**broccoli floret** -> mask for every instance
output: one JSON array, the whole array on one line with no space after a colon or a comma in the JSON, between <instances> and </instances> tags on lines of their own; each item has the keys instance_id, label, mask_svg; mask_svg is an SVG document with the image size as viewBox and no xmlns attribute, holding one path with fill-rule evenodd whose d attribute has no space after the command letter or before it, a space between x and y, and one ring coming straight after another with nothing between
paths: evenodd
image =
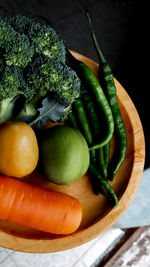
<instances>
[{"instance_id":1,"label":"broccoli floret","mask_svg":"<svg viewBox=\"0 0 150 267\"><path fill-rule=\"evenodd\" d=\"M10 66L12 65L14 66L21 67L25 68L31 60L33 56L34 52L33 46L30 43L29 39L26 35L17 33L14 33L13 38L14 39L10 42L7 42L5 47L6 51L4 55L6 59L6 64Z\"/></svg>"},{"instance_id":2,"label":"broccoli floret","mask_svg":"<svg viewBox=\"0 0 150 267\"><path fill-rule=\"evenodd\" d=\"M0 48L3 48L4 49L6 45L6 43L13 41L13 36L14 32L13 28L9 25L0 17Z\"/></svg>"},{"instance_id":3,"label":"broccoli floret","mask_svg":"<svg viewBox=\"0 0 150 267\"><path fill-rule=\"evenodd\" d=\"M12 65L14 66L21 67L25 68L27 65L31 60L34 53L33 45L31 45L31 44L28 37L24 34L21 34L17 32L8 24L4 21L5 20L0 19L0 47L4 49L4 56L6 60L6 64L10 66Z\"/></svg>"},{"instance_id":4,"label":"broccoli floret","mask_svg":"<svg viewBox=\"0 0 150 267\"><path fill-rule=\"evenodd\" d=\"M33 22L29 17L24 16L17 14L19 15L12 16L14 15L12 15L5 17L5 22L11 26L16 32L18 32L22 34L27 34Z\"/></svg>"},{"instance_id":5,"label":"broccoli floret","mask_svg":"<svg viewBox=\"0 0 150 267\"><path fill-rule=\"evenodd\" d=\"M1 61L1 57L0 60L0 78L2 74L5 68L5 67Z\"/></svg>"},{"instance_id":6,"label":"broccoli floret","mask_svg":"<svg viewBox=\"0 0 150 267\"><path fill-rule=\"evenodd\" d=\"M59 101L66 106L71 104L74 100L74 99L78 97L80 92L80 81L78 77L74 71L69 67L68 66L63 64L63 63L53 61L47 57L42 56L44 57L38 57L31 66L32 66L28 74L28 80L31 84L34 87L40 89L38 90L43 90L43 92L54 92Z\"/></svg>"},{"instance_id":7,"label":"broccoli floret","mask_svg":"<svg viewBox=\"0 0 150 267\"><path fill-rule=\"evenodd\" d=\"M65 62L65 48L64 43L56 33L56 31L52 28L50 26L42 25L38 24L40 23L33 23L29 32L29 35L32 41L36 48L36 52L47 56L52 59L54 59L58 61Z\"/></svg>"},{"instance_id":8,"label":"broccoli floret","mask_svg":"<svg viewBox=\"0 0 150 267\"><path fill-rule=\"evenodd\" d=\"M0 79L2 75L5 68L5 61L1 52L0 53Z\"/></svg>"},{"instance_id":9,"label":"broccoli floret","mask_svg":"<svg viewBox=\"0 0 150 267\"><path fill-rule=\"evenodd\" d=\"M37 92L34 87L32 87L29 85L27 80L26 79L25 70L21 68L17 68L18 75L20 82L20 89L22 93L22 95L23 93L26 99L26 102L32 101L31 100L36 93Z\"/></svg>"},{"instance_id":10,"label":"broccoli floret","mask_svg":"<svg viewBox=\"0 0 150 267\"><path fill-rule=\"evenodd\" d=\"M36 58L34 62L30 65L30 68L27 75L27 78L30 84L34 87L38 89L43 88L47 91L47 90L52 91L56 91L58 86L58 82L60 82L63 78L63 66L62 64L48 58L49 57L43 56L39 56L41 57Z\"/></svg>"},{"instance_id":11,"label":"broccoli floret","mask_svg":"<svg viewBox=\"0 0 150 267\"><path fill-rule=\"evenodd\" d=\"M60 86L57 93L60 100L60 102L62 98L62 103L64 103L66 105L72 104L75 99L75 98L79 97L80 91L80 81L75 71L74 71L69 67L66 65L65 65L63 73L63 79L59 85L61 85ZM61 86L61 90L60 88Z\"/></svg>"},{"instance_id":12,"label":"broccoli floret","mask_svg":"<svg viewBox=\"0 0 150 267\"><path fill-rule=\"evenodd\" d=\"M17 68L13 67L10 67L6 66L5 70L1 79L1 85L0 100L10 97L10 92L13 97L14 93L15 95L17 91L20 86L20 80Z\"/></svg>"},{"instance_id":13,"label":"broccoli floret","mask_svg":"<svg viewBox=\"0 0 150 267\"><path fill-rule=\"evenodd\" d=\"M36 95L36 91L35 88L30 86L28 83L26 83L28 82L23 79L21 79L21 90L24 95L25 95L26 99L26 101L27 103L31 101L34 96Z\"/></svg>"}]
</instances>

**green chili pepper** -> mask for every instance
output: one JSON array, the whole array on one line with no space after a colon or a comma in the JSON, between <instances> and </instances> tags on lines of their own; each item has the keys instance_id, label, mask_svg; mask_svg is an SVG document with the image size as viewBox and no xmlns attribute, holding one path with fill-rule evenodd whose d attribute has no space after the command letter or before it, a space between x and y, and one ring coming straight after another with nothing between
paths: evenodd
<instances>
[{"instance_id":1,"label":"green chili pepper","mask_svg":"<svg viewBox=\"0 0 150 267\"><path fill-rule=\"evenodd\" d=\"M111 199L109 195L106 191L104 187L102 186L100 180L96 177L98 176L93 175L90 171L90 179L93 187L93 191L95 195L97 195L101 194L110 201L110 199Z\"/></svg>"},{"instance_id":2,"label":"green chili pepper","mask_svg":"<svg viewBox=\"0 0 150 267\"><path fill-rule=\"evenodd\" d=\"M116 195L113 189L110 185L107 180L102 177L99 173L96 168L95 169L91 163L90 162L89 169L90 174L96 177L97 177L97 178L100 182L100 183L104 188L108 194L110 199L113 203L113 207L116 207L118 203L118 200Z\"/></svg>"},{"instance_id":3,"label":"green chili pepper","mask_svg":"<svg viewBox=\"0 0 150 267\"><path fill-rule=\"evenodd\" d=\"M117 197L111 186L109 185L108 181L101 176L95 167L90 163L89 168L90 175L92 184L93 184L94 188L94 192L96 195L100 193L105 197L109 199L112 203L113 200L113 206L116 207L118 202ZM71 115L71 118L70 123L73 122L72 127L76 126L78 130L79 128L78 123L73 113L73 112L69 115ZM94 153L92 152L96 150L92 150L89 154Z\"/></svg>"},{"instance_id":4,"label":"green chili pepper","mask_svg":"<svg viewBox=\"0 0 150 267\"><path fill-rule=\"evenodd\" d=\"M102 141L97 144L93 145L88 149L90 150L97 149L103 146L108 143L111 139L114 131L114 123L112 113L109 104L97 79L90 68L82 62L74 58L68 50L67 51L67 56L69 63L71 66L77 73L84 85L85 86L87 86L87 88L89 91L94 97L97 103L102 110L104 115L107 126L107 133Z\"/></svg>"},{"instance_id":5,"label":"green chili pepper","mask_svg":"<svg viewBox=\"0 0 150 267\"><path fill-rule=\"evenodd\" d=\"M81 129L81 131L85 138L89 146L90 145L92 144L92 136L90 128L88 121L88 120L85 109L84 104L81 98L77 98L73 104L73 108L75 111L76 112L79 124L79 126Z\"/></svg>"},{"instance_id":6,"label":"green chili pepper","mask_svg":"<svg viewBox=\"0 0 150 267\"><path fill-rule=\"evenodd\" d=\"M92 150L91 152L90 150L90 163L91 161L95 168L96 167L97 167L96 152L95 154L96 150Z\"/></svg>"},{"instance_id":7,"label":"green chili pepper","mask_svg":"<svg viewBox=\"0 0 150 267\"><path fill-rule=\"evenodd\" d=\"M98 141L100 137L101 131L100 121L97 114L96 105L95 101L91 97L90 93L86 90L84 86L81 86L81 98L82 98L87 110L88 116L92 126L91 127L93 135L94 140ZM100 170L100 171L104 177L107 177L107 170L105 164L103 151L103 147L98 148L100 149L95 150L91 150L91 161L95 167L96 165Z\"/></svg>"},{"instance_id":8,"label":"green chili pepper","mask_svg":"<svg viewBox=\"0 0 150 267\"><path fill-rule=\"evenodd\" d=\"M101 148L96 150L96 154L98 155L96 155L98 159L100 173L102 173L102 176L105 178L107 178L107 170L104 157L104 152L103 147Z\"/></svg>"},{"instance_id":9,"label":"green chili pepper","mask_svg":"<svg viewBox=\"0 0 150 267\"><path fill-rule=\"evenodd\" d=\"M75 118L72 113L71 111L68 116L68 121L71 126L76 129L79 130L79 128Z\"/></svg>"},{"instance_id":10,"label":"green chili pepper","mask_svg":"<svg viewBox=\"0 0 150 267\"><path fill-rule=\"evenodd\" d=\"M95 46L99 60L101 64L102 65L100 69L103 73L103 77L105 88L105 92L112 111L113 116L115 125L116 143L114 156L108 167L108 180L112 180L119 169L121 165L125 158L127 147L127 139L125 127L122 118L117 99L117 96L116 89L113 77L112 71L101 50L97 41L97 39L94 31L93 28L92 22L89 14L88 11L86 13L87 15L90 27L91 34L92 36L93 42Z\"/></svg>"},{"instance_id":11,"label":"green chili pepper","mask_svg":"<svg viewBox=\"0 0 150 267\"><path fill-rule=\"evenodd\" d=\"M106 170L108 167L110 155L110 142L108 142L103 148L104 157L105 165Z\"/></svg>"}]
</instances>

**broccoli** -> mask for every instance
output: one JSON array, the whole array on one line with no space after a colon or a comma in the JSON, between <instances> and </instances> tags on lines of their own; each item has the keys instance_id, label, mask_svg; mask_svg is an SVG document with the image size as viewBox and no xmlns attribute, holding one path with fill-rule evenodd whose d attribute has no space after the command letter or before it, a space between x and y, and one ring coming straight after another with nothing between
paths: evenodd
<instances>
[{"instance_id":1,"label":"broccoli","mask_svg":"<svg viewBox=\"0 0 150 267\"><path fill-rule=\"evenodd\" d=\"M65 48L64 43L53 28L49 26L43 25L36 23L31 19L25 16L19 15L15 15L17 16L7 16L4 20L4 21L7 25L7 26L10 30L12 26L13 29L24 37L24 34L27 35L30 40L31 44L33 44L35 49L35 52L40 54L47 55L48 57L57 59L59 61L65 62ZM8 37L7 40L9 39Z\"/></svg>"},{"instance_id":2,"label":"broccoli","mask_svg":"<svg viewBox=\"0 0 150 267\"><path fill-rule=\"evenodd\" d=\"M4 49L6 45L6 42L7 44L9 40L11 42L13 38L12 37L14 33L13 28L11 28L0 16L0 48L3 48Z\"/></svg>"},{"instance_id":3,"label":"broccoli","mask_svg":"<svg viewBox=\"0 0 150 267\"><path fill-rule=\"evenodd\" d=\"M12 65L25 68L31 60L33 56L34 52L33 46L30 43L29 39L26 35L22 34L23 35L16 33L13 36L13 40L10 42L6 43L6 52L4 55L6 60L6 64L10 66L11 65Z\"/></svg>"},{"instance_id":4,"label":"broccoli","mask_svg":"<svg viewBox=\"0 0 150 267\"><path fill-rule=\"evenodd\" d=\"M12 27L13 27L13 29L17 32L21 33L22 34L28 34L28 32L33 22L32 19L31 19L28 17L20 15L14 15L16 16L11 15L4 17L5 22Z\"/></svg>"},{"instance_id":5,"label":"broccoli","mask_svg":"<svg viewBox=\"0 0 150 267\"><path fill-rule=\"evenodd\" d=\"M71 68L64 64L59 62L52 61L50 58L42 56L43 57L39 57L31 64L30 69L27 76L28 81L33 87L38 88L38 90L44 91L55 92L56 96L62 104L66 105L70 104L75 100L73 99L79 96L79 93L80 83L76 74Z\"/></svg>"},{"instance_id":6,"label":"broccoli","mask_svg":"<svg viewBox=\"0 0 150 267\"><path fill-rule=\"evenodd\" d=\"M29 32L29 35L31 39L34 44L36 51L36 52L47 56L52 59L54 59L58 61L65 62L65 48L64 43L56 33L54 29L49 26L43 25L38 24L40 23L33 23Z\"/></svg>"},{"instance_id":7,"label":"broccoli","mask_svg":"<svg viewBox=\"0 0 150 267\"><path fill-rule=\"evenodd\" d=\"M2 54L1 53L0 51L0 78L1 76L1 75L3 72L5 68L5 61Z\"/></svg>"},{"instance_id":8,"label":"broccoli","mask_svg":"<svg viewBox=\"0 0 150 267\"><path fill-rule=\"evenodd\" d=\"M40 118L42 117L41 113L46 107L47 119L56 120L65 119L71 108L72 102L80 95L80 81L76 73L66 63L66 52L64 42L52 27L38 23L27 17L20 15L13 16L8 16L4 18L0 18L0 123L7 120L19 120L33 122L40 114ZM16 115L14 112L16 105L16 99L22 95L25 101L18 103L20 106ZM53 114L51 117L51 109Z\"/></svg>"},{"instance_id":9,"label":"broccoli","mask_svg":"<svg viewBox=\"0 0 150 267\"><path fill-rule=\"evenodd\" d=\"M31 45L29 38L25 34L21 34L15 31L11 26L1 19L0 20L0 47L4 49L5 50L4 55L6 62L6 64L10 66L11 65L25 68L30 61L34 53L33 45Z\"/></svg>"},{"instance_id":10,"label":"broccoli","mask_svg":"<svg viewBox=\"0 0 150 267\"><path fill-rule=\"evenodd\" d=\"M53 61L49 58L45 56L37 57L30 66L30 68L26 76L26 80L28 84L31 89L36 88L37 92L35 96L31 100L26 103L25 110L21 115L28 117L33 116L37 113L36 109L41 101L46 96L54 97L57 101L65 107L65 112L64 116L67 115L72 103L73 103L74 99L78 97L80 92L80 81L75 72L71 68L66 65L62 63ZM26 112L26 116L25 113L23 113Z\"/></svg>"}]
</instances>

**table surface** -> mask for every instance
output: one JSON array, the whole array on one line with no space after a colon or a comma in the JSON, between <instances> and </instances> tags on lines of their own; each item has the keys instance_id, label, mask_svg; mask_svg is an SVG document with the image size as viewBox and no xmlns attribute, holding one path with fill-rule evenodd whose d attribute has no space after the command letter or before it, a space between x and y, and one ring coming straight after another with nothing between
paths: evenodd
<instances>
[{"instance_id":1,"label":"table surface","mask_svg":"<svg viewBox=\"0 0 150 267\"><path fill-rule=\"evenodd\" d=\"M139 227L141 228L127 229L129 230L114 229L110 229L106 232L95 239L79 247L69 250L61 252L53 253L40 254L28 253L16 252L8 249L0 248L0 267L29 267L27 266L35 267L39 266L40 267L117 267L124 267L128 266L133 267L141 267L139 266L149 267L150 259L150 227Z\"/></svg>"}]
</instances>

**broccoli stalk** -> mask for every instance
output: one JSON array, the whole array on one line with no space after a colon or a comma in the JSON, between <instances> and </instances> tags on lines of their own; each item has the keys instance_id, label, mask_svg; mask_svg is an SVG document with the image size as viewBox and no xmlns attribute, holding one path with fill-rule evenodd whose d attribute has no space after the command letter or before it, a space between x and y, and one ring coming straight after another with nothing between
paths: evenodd
<instances>
[{"instance_id":1,"label":"broccoli stalk","mask_svg":"<svg viewBox=\"0 0 150 267\"><path fill-rule=\"evenodd\" d=\"M38 109L38 105L46 94L47 92L42 87L37 93L33 99L28 103L26 102L24 106L21 110L17 115L15 118L15 119L19 121L20 119L20 121L25 120L29 121L33 119L38 113L37 107Z\"/></svg>"},{"instance_id":2,"label":"broccoli stalk","mask_svg":"<svg viewBox=\"0 0 150 267\"><path fill-rule=\"evenodd\" d=\"M14 101L16 100L15 96L8 98L1 101L0 102L0 123L4 122L5 121L10 119L12 112L12 111L14 107ZM17 94L16 95L17 97Z\"/></svg>"},{"instance_id":3,"label":"broccoli stalk","mask_svg":"<svg viewBox=\"0 0 150 267\"><path fill-rule=\"evenodd\" d=\"M19 90L20 86L20 73L17 67L8 67L8 65L2 73L2 75L0 85L0 123L4 122L3 121L7 120L11 117L14 105L15 105L16 100L20 95L24 95L24 92L23 92Z\"/></svg>"}]
</instances>

